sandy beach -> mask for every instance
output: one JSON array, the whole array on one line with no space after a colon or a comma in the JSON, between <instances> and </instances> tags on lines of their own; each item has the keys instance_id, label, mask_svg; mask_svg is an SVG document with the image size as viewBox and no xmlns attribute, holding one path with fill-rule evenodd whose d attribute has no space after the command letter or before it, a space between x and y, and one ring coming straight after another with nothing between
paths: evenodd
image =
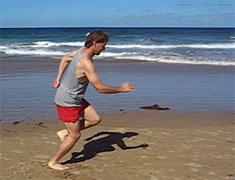
<instances>
[{"instance_id":1,"label":"sandy beach","mask_svg":"<svg viewBox=\"0 0 235 180\"><path fill-rule=\"evenodd\" d=\"M60 144L56 132L65 127L57 118L54 101L55 90L49 86L55 79L60 59L14 57L16 58L1 59L1 92L0 123L1 127L0 154L1 173L0 179L7 180L60 180L64 179L73 180L224 180L234 179L235 173L235 138L234 127L235 123L234 114L234 66L226 66L178 64L125 60L95 60L97 71L104 82L110 85L119 85L128 80L134 83L135 88L134 92L126 94L110 95L98 94L90 84L85 98L96 107L102 117L102 123L97 126L82 132L82 137L75 146L61 161L71 168L65 171L56 171L48 168L47 163ZM139 109L142 106L147 106L157 104L163 107L171 107L168 111L148 110Z\"/></svg>"},{"instance_id":2,"label":"sandy beach","mask_svg":"<svg viewBox=\"0 0 235 180\"><path fill-rule=\"evenodd\" d=\"M235 175L234 166L235 159L234 118L234 113L174 113L170 111L142 110L135 112L129 112L124 110L111 113L102 113L102 124L82 132L82 137L72 150L61 160L71 169L63 171L56 171L48 168L47 163L50 158L59 145L59 140L55 133L64 127L63 123L58 120L54 117L39 120L18 122L1 123L1 179L8 180L24 180L28 179L37 180L45 179L56 180L64 179L75 180L212 180L233 179Z\"/></svg>"}]
</instances>

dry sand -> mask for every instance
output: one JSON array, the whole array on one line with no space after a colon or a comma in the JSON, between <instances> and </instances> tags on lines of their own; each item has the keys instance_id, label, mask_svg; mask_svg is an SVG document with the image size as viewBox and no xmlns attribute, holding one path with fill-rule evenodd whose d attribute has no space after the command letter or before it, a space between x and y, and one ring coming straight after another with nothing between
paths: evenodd
<instances>
[{"instance_id":1,"label":"dry sand","mask_svg":"<svg viewBox=\"0 0 235 180\"><path fill-rule=\"evenodd\" d=\"M194 180L214 180L233 179L235 175L235 164L234 113L208 113L180 114L170 112L150 111L146 110L135 113L122 111L110 114L102 114L103 120L101 124L97 126L82 132L82 137L72 150L61 161L66 162L70 169L63 171L56 171L48 168L46 164L59 145L59 140L54 133L64 127L60 121L55 118L44 119L39 121L26 121L14 124L1 122L1 152L0 156L1 162L1 180L25 180L29 179L38 180L60 180L64 179L79 180ZM127 135L132 137L125 137Z\"/></svg>"}]
</instances>

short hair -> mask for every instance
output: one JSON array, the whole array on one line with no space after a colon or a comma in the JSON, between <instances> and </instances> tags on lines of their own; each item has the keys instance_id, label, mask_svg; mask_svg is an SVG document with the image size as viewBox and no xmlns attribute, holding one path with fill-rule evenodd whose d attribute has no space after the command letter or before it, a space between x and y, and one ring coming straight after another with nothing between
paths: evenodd
<instances>
[{"instance_id":1,"label":"short hair","mask_svg":"<svg viewBox=\"0 0 235 180\"><path fill-rule=\"evenodd\" d=\"M107 33L106 33L101 30L95 30L91 32L90 32L87 37L87 39L85 43L85 47L88 48L92 46L93 44L93 42L102 43L108 42L109 41L109 37Z\"/></svg>"}]
</instances>

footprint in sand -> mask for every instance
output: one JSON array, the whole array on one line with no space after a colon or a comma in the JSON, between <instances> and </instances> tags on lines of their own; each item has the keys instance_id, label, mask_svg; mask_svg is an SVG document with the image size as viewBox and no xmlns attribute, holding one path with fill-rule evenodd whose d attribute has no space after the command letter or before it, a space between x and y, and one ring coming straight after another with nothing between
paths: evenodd
<instances>
[{"instance_id":1,"label":"footprint in sand","mask_svg":"<svg viewBox=\"0 0 235 180\"><path fill-rule=\"evenodd\" d=\"M152 134L152 131L147 131L143 133L141 133L148 136L152 136L153 132Z\"/></svg>"},{"instance_id":2,"label":"footprint in sand","mask_svg":"<svg viewBox=\"0 0 235 180\"><path fill-rule=\"evenodd\" d=\"M115 132L116 131L123 133L126 132L126 129L122 128L115 128Z\"/></svg>"},{"instance_id":3,"label":"footprint in sand","mask_svg":"<svg viewBox=\"0 0 235 180\"><path fill-rule=\"evenodd\" d=\"M193 146L190 145L184 144L182 145L184 149L189 149Z\"/></svg>"},{"instance_id":4,"label":"footprint in sand","mask_svg":"<svg viewBox=\"0 0 235 180\"><path fill-rule=\"evenodd\" d=\"M210 172L207 174L213 176L217 174L214 172Z\"/></svg>"},{"instance_id":5,"label":"footprint in sand","mask_svg":"<svg viewBox=\"0 0 235 180\"><path fill-rule=\"evenodd\" d=\"M223 157L222 156L214 155L209 155L212 157L218 159L222 159Z\"/></svg>"},{"instance_id":6,"label":"footprint in sand","mask_svg":"<svg viewBox=\"0 0 235 180\"><path fill-rule=\"evenodd\" d=\"M190 171L194 172L198 172L199 170L195 168L190 168Z\"/></svg>"},{"instance_id":7,"label":"footprint in sand","mask_svg":"<svg viewBox=\"0 0 235 180\"><path fill-rule=\"evenodd\" d=\"M157 178L158 177L151 176L151 179L149 180L161 180Z\"/></svg>"},{"instance_id":8,"label":"footprint in sand","mask_svg":"<svg viewBox=\"0 0 235 180\"><path fill-rule=\"evenodd\" d=\"M202 168L203 166L201 164L197 164L193 162L185 164L184 163L185 166L194 167Z\"/></svg>"},{"instance_id":9,"label":"footprint in sand","mask_svg":"<svg viewBox=\"0 0 235 180\"><path fill-rule=\"evenodd\" d=\"M149 129L144 128L144 129L139 130L141 131L141 134L146 135L148 135L148 133L147 133Z\"/></svg>"},{"instance_id":10,"label":"footprint in sand","mask_svg":"<svg viewBox=\"0 0 235 180\"><path fill-rule=\"evenodd\" d=\"M208 147L212 147L213 148L217 146L213 145L205 145Z\"/></svg>"},{"instance_id":11,"label":"footprint in sand","mask_svg":"<svg viewBox=\"0 0 235 180\"><path fill-rule=\"evenodd\" d=\"M21 154L22 152L23 151L16 150L12 150L13 153Z\"/></svg>"},{"instance_id":12,"label":"footprint in sand","mask_svg":"<svg viewBox=\"0 0 235 180\"><path fill-rule=\"evenodd\" d=\"M210 135L215 136L220 135L218 133L206 131L206 133Z\"/></svg>"},{"instance_id":13,"label":"footprint in sand","mask_svg":"<svg viewBox=\"0 0 235 180\"><path fill-rule=\"evenodd\" d=\"M80 175L80 171L75 171L71 172L72 174L76 175Z\"/></svg>"},{"instance_id":14,"label":"footprint in sand","mask_svg":"<svg viewBox=\"0 0 235 180\"><path fill-rule=\"evenodd\" d=\"M51 141L46 141L47 144L52 145L57 145L58 143Z\"/></svg>"},{"instance_id":15,"label":"footprint in sand","mask_svg":"<svg viewBox=\"0 0 235 180\"><path fill-rule=\"evenodd\" d=\"M36 155L38 156L34 156L37 158L46 160L50 159L50 156L48 155Z\"/></svg>"},{"instance_id":16,"label":"footprint in sand","mask_svg":"<svg viewBox=\"0 0 235 180\"><path fill-rule=\"evenodd\" d=\"M142 165L147 166L153 166L155 164L149 163L145 163Z\"/></svg>"},{"instance_id":17,"label":"footprint in sand","mask_svg":"<svg viewBox=\"0 0 235 180\"><path fill-rule=\"evenodd\" d=\"M149 157L146 156L145 155L141 156L141 158L145 159Z\"/></svg>"},{"instance_id":18,"label":"footprint in sand","mask_svg":"<svg viewBox=\"0 0 235 180\"><path fill-rule=\"evenodd\" d=\"M161 134L166 135L170 135L172 133L162 132L161 133Z\"/></svg>"},{"instance_id":19,"label":"footprint in sand","mask_svg":"<svg viewBox=\"0 0 235 180\"><path fill-rule=\"evenodd\" d=\"M169 169L168 171L171 172L175 172L177 170L173 169Z\"/></svg>"},{"instance_id":20,"label":"footprint in sand","mask_svg":"<svg viewBox=\"0 0 235 180\"><path fill-rule=\"evenodd\" d=\"M10 158L4 157L4 160L9 161L13 159Z\"/></svg>"},{"instance_id":21,"label":"footprint in sand","mask_svg":"<svg viewBox=\"0 0 235 180\"><path fill-rule=\"evenodd\" d=\"M229 142L233 142L233 138L227 138L225 139Z\"/></svg>"},{"instance_id":22,"label":"footprint in sand","mask_svg":"<svg viewBox=\"0 0 235 180\"><path fill-rule=\"evenodd\" d=\"M60 172L56 175L59 176L61 178L62 177L64 179L76 179L76 176L73 174L67 171L65 172Z\"/></svg>"},{"instance_id":23,"label":"footprint in sand","mask_svg":"<svg viewBox=\"0 0 235 180\"><path fill-rule=\"evenodd\" d=\"M43 137L40 139L47 140L48 140L48 137Z\"/></svg>"},{"instance_id":24,"label":"footprint in sand","mask_svg":"<svg viewBox=\"0 0 235 180\"><path fill-rule=\"evenodd\" d=\"M166 159L168 157L166 156L157 156L158 159Z\"/></svg>"}]
</instances>

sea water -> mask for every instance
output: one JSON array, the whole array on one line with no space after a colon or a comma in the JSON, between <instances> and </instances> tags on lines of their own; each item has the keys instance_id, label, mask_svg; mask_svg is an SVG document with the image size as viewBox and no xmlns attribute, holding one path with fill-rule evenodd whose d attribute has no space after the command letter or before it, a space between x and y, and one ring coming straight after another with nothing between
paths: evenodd
<instances>
[{"instance_id":1,"label":"sea water","mask_svg":"<svg viewBox=\"0 0 235 180\"><path fill-rule=\"evenodd\" d=\"M21 56L29 56L33 57L37 56L42 57L60 57L67 53L85 45L84 42L88 33L95 29L102 29L110 35L110 41L106 47L106 51L101 54L98 58L103 59L118 59L139 60L160 62L167 63L205 64L218 65L235 65L235 32L234 28L5 28L0 30L0 35L1 39L0 44L0 57L3 58Z\"/></svg>"},{"instance_id":2,"label":"sea water","mask_svg":"<svg viewBox=\"0 0 235 180\"><path fill-rule=\"evenodd\" d=\"M210 112L234 112L235 93L234 88L235 83L234 76L235 59L234 28L95 28L96 29L102 29L110 35L110 41L107 46L105 51L98 56L94 60L97 71L104 83L114 86L118 86L127 81L133 82L135 88L133 93L107 95L105 94L98 94L90 84L86 97L99 111L118 111L123 108L125 111L138 110L142 106L157 104L170 107L171 111L190 112L199 112L203 111ZM1 86L0 113L1 111L0 119L3 121L12 121L27 120L55 116L56 112L54 101L55 90L49 86L55 79L61 57L68 52L72 51L83 46L87 33L91 32L94 28L24 28L12 29L1 29L0 57L1 69L0 80Z\"/></svg>"}]
</instances>

